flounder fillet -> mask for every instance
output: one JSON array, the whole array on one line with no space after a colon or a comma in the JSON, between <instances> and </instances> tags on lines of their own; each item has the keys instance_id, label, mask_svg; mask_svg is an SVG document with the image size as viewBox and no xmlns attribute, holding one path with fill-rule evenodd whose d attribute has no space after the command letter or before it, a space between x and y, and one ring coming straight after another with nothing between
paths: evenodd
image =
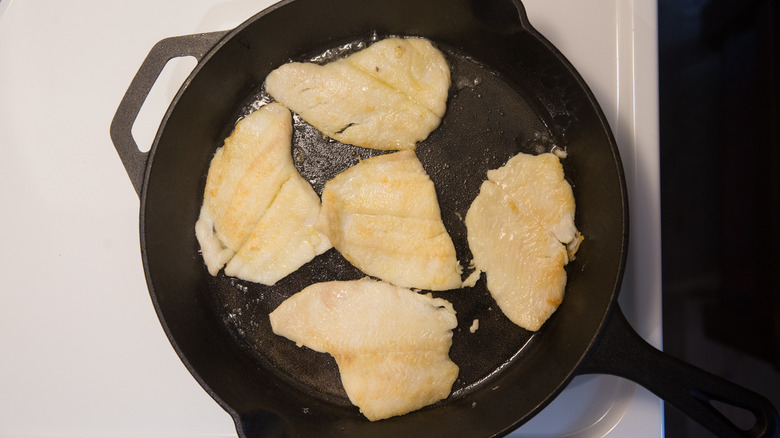
<instances>
[{"instance_id":1,"label":"flounder fillet","mask_svg":"<svg viewBox=\"0 0 780 438\"><path fill-rule=\"evenodd\" d=\"M331 247L329 240L313 227L320 210L319 198L311 187L299 174L292 161L291 153L292 121L290 111L282 105L274 103L262 107L239 121L233 132L215 154L209 168L201 211L195 230L207 268L213 276L227 263L226 274L247 280L271 285Z\"/></svg>"},{"instance_id":2,"label":"flounder fillet","mask_svg":"<svg viewBox=\"0 0 780 438\"><path fill-rule=\"evenodd\" d=\"M571 187L564 178L563 169L557 156L549 153L536 156L520 153L509 160L505 166L488 172L487 177L466 215L468 239L475 267L486 273L488 289L504 314L515 324L532 331L537 331L562 302L567 277L564 267L573 255L582 238L574 225L575 203Z\"/></svg>"},{"instance_id":3,"label":"flounder fillet","mask_svg":"<svg viewBox=\"0 0 780 438\"><path fill-rule=\"evenodd\" d=\"M404 414L431 404L447 397L460 369L448 357L452 339L452 330L458 325L454 309L448 301L421 294L383 282L365 278L357 281L337 281L313 284L286 300L270 314L271 327L275 333L314 350L331 354L336 360L344 387L350 400L371 421Z\"/></svg>"},{"instance_id":4,"label":"flounder fillet","mask_svg":"<svg viewBox=\"0 0 780 438\"><path fill-rule=\"evenodd\" d=\"M387 38L345 58L323 65L311 63L289 63L281 66L268 75L265 82L266 90L273 98L285 105L327 136L347 144L382 150L414 149L417 142L425 139L439 124L444 114L450 81L449 65L443 55L428 40L420 38Z\"/></svg>"},{"instance_id":5,"label":"flounder fillet","mask_svg":"<svg viewBox=\"0 0 780 438\"><path fill-rule=\"evenodd\" d=\"M457 260L454 246L442 220L434 186L413 151L403 151L369 158L341 173L325 184L322 195L322 207L316 227L327 236L335 248L349 261L364 273L403 287L431 290L447 290L461 287L461 267Z\"/></svg>"}]
</instances>

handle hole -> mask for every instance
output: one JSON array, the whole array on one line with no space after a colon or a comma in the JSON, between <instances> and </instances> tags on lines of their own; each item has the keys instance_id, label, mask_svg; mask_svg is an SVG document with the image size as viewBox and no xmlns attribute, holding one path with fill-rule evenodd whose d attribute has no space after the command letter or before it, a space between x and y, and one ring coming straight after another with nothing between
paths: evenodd
<instances>
[{"instance_id":1,"label":"handle hole","mask_svg":"<svg viewBox=\"0 0 780 438\"><path fill-rule=\"evenodd\" d=\"M747 409L717 400L710 400L710 405L730 421L737 427L745 432L749 431L757 425L758 420L755 414Z\"/></svg>"},{"instance_id":2,"label":"handle hole","mask_svg":"<svg viewBox=\"0 0 780 438\"><path fill-rule=\"evenodd\" d=\"M197 64L197 60L192 56L171 58L163 68L141 107L138 115L131 129L132 136L141 152L149 152L162 120L178 90Z\"/></svg>"}]
</instances>

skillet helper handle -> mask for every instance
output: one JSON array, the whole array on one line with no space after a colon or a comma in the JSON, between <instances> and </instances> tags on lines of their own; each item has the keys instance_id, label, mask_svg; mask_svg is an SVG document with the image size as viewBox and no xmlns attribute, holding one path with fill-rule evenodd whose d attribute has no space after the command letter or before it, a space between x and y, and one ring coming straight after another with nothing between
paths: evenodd
<instances>
[{"instance_id":1,"label":"skillet helper handle","mask_svg":"<svg viewBox=\"0 0 780 438\"><path fill-rule=\"evenodd\" d=\"M673 357L660 351L641 338L630 325L618 306L609 316L602 336L580 370L584 374L590 373L611 374L630 379L648 389L689 416L720 437L777 437L780 432L780 418L777 411L767 399L760 395ZM749 411L755 416L755 424L749 431L740 428L725 416L713 405L712 401L722 403Z\"/></svg>"},{"instance_id":2,"label":"skillet helper handle","mask_svg":"<svg viewBox=\"0 0 780 438\"><path fill-rule=\"evenodd\" d=\"M199 63L205 55L227 32L221 31L209 33L195 34L166 38L154 45L140 67L119 105L111 124L110 131L112 141L127 172L136 193L140 196L149 153L141 151L137 145L131 131L144 102L167 62L174 58L188 56L194 57Z\"/></svg>"}]
</instances>

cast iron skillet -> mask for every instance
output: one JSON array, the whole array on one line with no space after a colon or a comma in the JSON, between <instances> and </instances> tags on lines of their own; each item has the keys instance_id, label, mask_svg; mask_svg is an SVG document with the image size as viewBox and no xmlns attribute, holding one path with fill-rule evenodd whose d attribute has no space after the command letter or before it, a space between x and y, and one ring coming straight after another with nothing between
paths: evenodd
<instances>
[{"instance_id":1,"label":"cast iron skillet","mask_svg":"<svg viewBox=\"0 0 780 438\"><path fill-rule=\"evenodd\" d=\"M776 436L779 417L770 403L760 396L661 353L644 342L631 328L616 303L627 255L628 213L625 183L617 147L603 115L588 87L563 56L532 28L519 1L419 0L288 0L267 9L231 31L170 38L159 42L148 55L119 107L111 127L112 139L141 201L140 226L143 261L152 300L170 342L192 374L211 396L233 416L240 436L488 437L506 434L544 408L576 374L612 373L639 382L721 436ZM500 313L485 288L484 277L472 288L434 294L454 302L459 321L450 355L461 371L450 398L407 415L370 423L347 400L333 360L272 334L267 316L284 299L315 281L356 279L363 276L332 249L271 288L207 273L194 235L209 161L237 120L265 98L261 84L270 71L288 60L326 59L347 53L388 35L429 37L446 54L454 73L447 113L440 127L418 146L417 154L436 185L444 222L452 237L462 264L467 267L470 256L462 220L488 169L501 166L511 155L564 149L569 155L562 161L578 202L576 222L586 239L575 259L567 268L569 279L564 304L535 335L516 327ZM194 56L199 62L169 107L149 153L139 152L130 129L146 96L167 60L180 56ZM319 193L326 180L373 152L327 140L297 118L292 154L299 169ZM757 416L754 428L741 431L712 406L714 400L745 408ZM473 334L467 329L478 318L480 328Z\"/></svg>"}]
</instances>

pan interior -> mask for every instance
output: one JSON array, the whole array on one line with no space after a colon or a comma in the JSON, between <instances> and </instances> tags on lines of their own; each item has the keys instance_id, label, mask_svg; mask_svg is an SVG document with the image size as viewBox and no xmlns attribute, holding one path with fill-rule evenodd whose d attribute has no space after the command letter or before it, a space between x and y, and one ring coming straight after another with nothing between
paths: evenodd
<instances>
[{"instance_id":1,"label":"pan interior","mask_svg":"<svg viewBox=\"0 0 780 438\"><path fill-rule=\"evenodd\" d=\"M454 243L465 277L470 273L471 254L468 246L464 218L489 169L500 167L517 152L534 153L548 152L563 145L558 134L551 129L543 110L517 86L479 62L454 48L434 41L450 62L452 77L446 113L439 127L424 141L418 144L416 153L436 187L444 223ZM287 298L314 282L358 279L366 276L342 257L335 249L331 249L271 287L227 277L222 272L213 278L203 271L209 282L208 292L216 312L238 348L264 369L305 393L338 405L351 406L343 389L335 362L328 354L313 352L271 332L268 314ZM487 291L484 274L473 288L432 293L451 302L457 312L458 326L454 331L450 358L460 367L460 374L453 387L451 398L457 398L480 386L509 362L518 357L533 338L533 334L514 325L504 316ZM369 156L386 153L347 145L325 138L314 128L296 116L291 154L299 171L320 195L325 183L335 175ZM325 52L304 54L292 60L325 62L364 47L379 36L372 34L333 47ZM236 120L271 99L259 88L236 111ZM473 334L469 329L476 319L479 327ZM229 133L233 126L226 126L224 132ZM205 173L201 185L205 185Z\"/></svg>"}]
</instances>

